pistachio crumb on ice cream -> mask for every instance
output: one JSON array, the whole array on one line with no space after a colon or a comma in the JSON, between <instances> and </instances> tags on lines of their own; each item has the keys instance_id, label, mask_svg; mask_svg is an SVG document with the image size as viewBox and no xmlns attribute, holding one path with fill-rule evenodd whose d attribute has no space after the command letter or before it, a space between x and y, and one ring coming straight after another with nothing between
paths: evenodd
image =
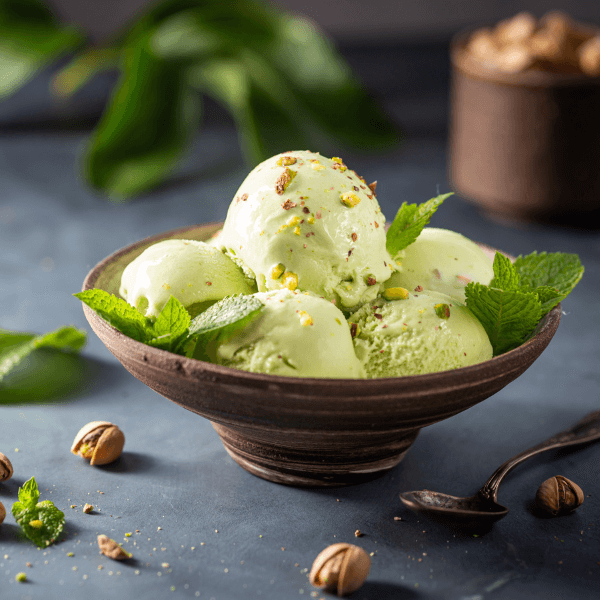
<instances>
[{"instance_id":1,"label":"pistachio crumb on ice cream","mask_svg":"<svg viewBox=\"0 0 600 600\"><path fill-rule=\"evenodd\" d=\"M344 309L349 310L375 298L395 268L386 249L385 220L374 193L374 185L370 186L337 157L330 159L310 151L293 151L274 156L257 166L243 182L230 206L223 231L219 238L219 246L251 276L255 276L259 291L275 290L280 288L307 290L336 302Z\"/></svg>"}]
</instances>

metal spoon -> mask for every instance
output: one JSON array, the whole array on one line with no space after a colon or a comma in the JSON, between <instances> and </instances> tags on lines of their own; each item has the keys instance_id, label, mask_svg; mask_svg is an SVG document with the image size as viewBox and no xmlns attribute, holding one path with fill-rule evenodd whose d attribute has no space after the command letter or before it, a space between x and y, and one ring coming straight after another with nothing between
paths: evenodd
<instances>
[{"instance_id":1,"label":"metal spoon","mask_svg":"<svg viewBox=\"0 0 600 600\"><path fill-rule=\"evenodd\" d=\"M403 492L399 497L406 506L416 512L424 513L434 518L474 524L490 524L502 518L508 513L508 509L497 502L498 489L505 476L518 465L531 457L543 452L554 449L593 441L600 438L600 409L589 414L571 428L562 432L539 444L514 456L498 468L478 492L470 497L457 497L437 492L426 490Z\"/></svg>"}]
</instances>

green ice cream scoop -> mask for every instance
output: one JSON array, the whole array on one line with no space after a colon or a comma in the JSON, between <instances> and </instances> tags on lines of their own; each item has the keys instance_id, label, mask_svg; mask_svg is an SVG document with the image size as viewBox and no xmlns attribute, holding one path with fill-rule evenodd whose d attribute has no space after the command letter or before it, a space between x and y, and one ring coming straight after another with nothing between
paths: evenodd
<instances>
[{"instance_id":1,"label":"green ice cream scoop","mask_svg":"<svg viewBox=\"0 0 600 600\"><path fill-rule=\"evenodd\" d=\"M193 317L227 295L236 294L250 294L256 291L255 283L247 278L239 267L219 250L202 242L191 240L174 239L160 242L149 247L126 267L123 273L119 293L130 304L136 307L148 317L157 317L171 295L175 297L183 304Z\"/></svg>"},{"instance_id":2,"label":"green ice cream scoop","mask_svg":"<svg viewBox=\"0 0 600 600\"><path fill-rule=\"evenodd\" d=\"M266 305L257 318L212 351L211 360L220 364L252 372L289 376L321 378L364 378L364 371L355 354L349 328L342 312L329 301L307 292L300 292L285 289L255 294Z\"/></svg>"},{"instance_id":3,"label":"green ice cream scoop","mask_svg":"<svg viewBox=\"0 0 600 600\"><path fill-rule=\"evenodd\" d=\"M478 245L461 234L449 230L436 228L425 228L414 243L408 246L399 256L400 268L386 283L386 287L403 287L411 291L420 286L426 290L438 291L449 295L465 303L464 287L472 280L487 285L494 276L492 261Z\"/></svg>"},{"instance_id":4,"label":"green ice cream scoop","mask_svg":"<svg viewBox=\"0 0 600 600\"><path fill-rule=\"evenodd\" d=\"M395 268L386 249L385 221L374 192L355 172L347 168L339 158L330 159L308 151L292 151L274 156L260 164L247 176L230 205L222 233L218 239L219 246L251 276L255 276L259 291L283 289L310 291L333 301L343 309L351 309L376 297Z\"/></svg>"},{"instance_id":5,"label":"green ice cream scoop","mask_svg":"<svg viewBox=\"0 0 600 600\"><path fill-rule=\"evenodd\" d=\"M481 324L465 305L440 292L398 293L406 299L388 300L381 298L362 307L350 319L356 353L363 365L369 378L406 376L447 370L470 365L492 358L492 348L487 335ZM391 288L385 292L398 292L399 288Z\"/></svg>"}]
</instances>

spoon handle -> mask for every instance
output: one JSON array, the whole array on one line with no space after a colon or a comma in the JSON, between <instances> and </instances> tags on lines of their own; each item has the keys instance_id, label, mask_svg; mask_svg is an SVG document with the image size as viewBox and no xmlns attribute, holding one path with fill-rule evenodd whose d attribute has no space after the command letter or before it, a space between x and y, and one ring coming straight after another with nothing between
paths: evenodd
<instances>
[{"instance_id":1,"label":"spoon handle","mask_svg":"<svg viewBox=\"0 0 600 600\"><path fill-rule=\"evenodd\" d=\"M553 436L547 440L533 447L518 454L507 461L497 469L477 494L486 499L496 501L499 486L506 475L522 462L540 453L553 449L590 442L600 438L600 409L590 413L572 427Z\"/></svg>"}]
</instances>

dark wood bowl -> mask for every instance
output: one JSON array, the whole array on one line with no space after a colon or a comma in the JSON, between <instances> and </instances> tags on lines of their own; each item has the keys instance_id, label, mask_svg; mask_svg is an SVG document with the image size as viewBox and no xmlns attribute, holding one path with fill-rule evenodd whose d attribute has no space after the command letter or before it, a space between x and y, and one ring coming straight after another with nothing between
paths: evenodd
<instances>
[{"instance_id":1,"label":"dark wood bowl","mask_svg":"<svg viewBox=\"0 0 600 600\"><path fill-rule=\"evenodd\" d=\"M84 305L84 312L93 330L129 372L152 389L181 406L210 420L228 452L237 463L254 475L279 483L305 487L349 485L378 477L399 463L423 427L455 415L491 396L524 372L544 350L558 328L561 312L559 304L540 323L534 337L516 349L477 365L431 374L369 380L297 378L251 373L180 356L129 339ZM99 288L117 295L122 272L126 265L154 242L176 238L206 240L220 228L220 223L182 228L147 238L118 251L95 266L86 277L82 289Z\"/></svg>"}]
</instances>

